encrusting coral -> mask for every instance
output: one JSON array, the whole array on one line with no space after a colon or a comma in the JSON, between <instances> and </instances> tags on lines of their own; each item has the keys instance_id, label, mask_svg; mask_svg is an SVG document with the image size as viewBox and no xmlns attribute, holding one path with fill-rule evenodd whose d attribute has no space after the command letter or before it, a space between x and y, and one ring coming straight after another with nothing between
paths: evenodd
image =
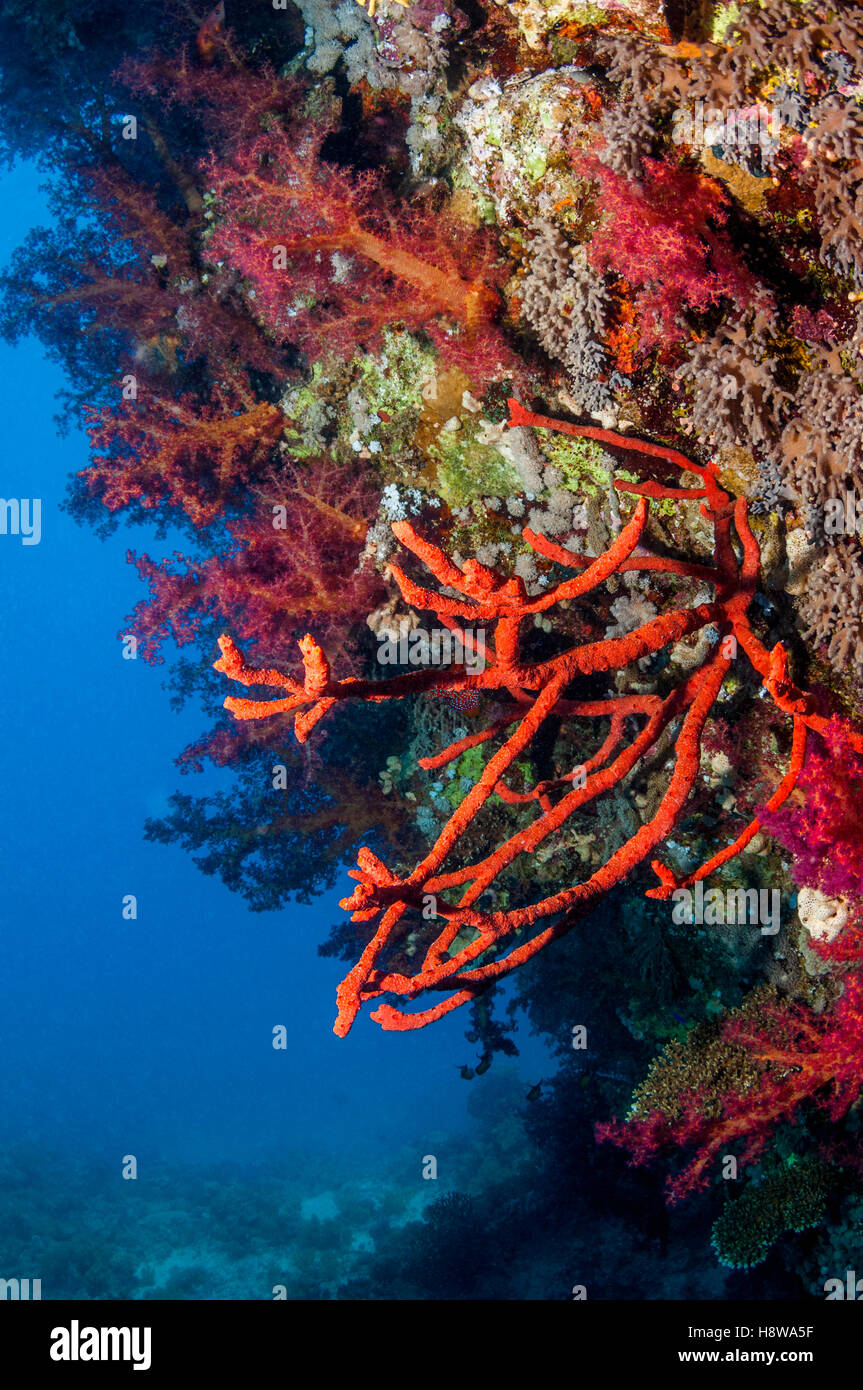
<instances>
[{"instance_id":1,"label":"encrusting coral","mask_svg":"<svg viewBox=\"0 0 863 1390\"><path fill-rule=\"evenodd\" d=\"M773 1165L736 1200L730 1200L713 1225L713 1246L721 1263L735 1269L746 1269L763 1261L776 1239L786 1231L799 1232L819 1225L824 1221L832 1174L830 1167L816 1158L795 1162L793 1156L790 1160Z\"/></svg>"}]
</instances>

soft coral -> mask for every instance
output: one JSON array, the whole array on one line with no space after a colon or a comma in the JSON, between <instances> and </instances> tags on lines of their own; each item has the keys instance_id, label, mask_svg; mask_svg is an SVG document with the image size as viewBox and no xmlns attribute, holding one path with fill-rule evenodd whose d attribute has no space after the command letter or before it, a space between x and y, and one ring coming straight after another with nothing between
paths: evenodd
<instances>
[{"instance_id":1,"label":"soft coral","mask_svg":"<svg viewBox=\"0 0 863 1390\"><path fill-rule=\"evenodd\" d=\"M313 358L328 348L344 354L375 342L384 326L398 322L424 331L458 364L475 373L486 374L513 360L494 322L499 303L491 248L480 235L443 217L414 209L408 216L392 214L382 179L372 171L348 172L322 159L321 148L328 131L323 123L290 128L274 121L245 149L209 165L209 180L221 208L209 251L214 260L230 262L250 281L259 315L278 340L297 343Z\"/></svg>"},{"instance_id":2,"label":"soft coral","mask_svg":"<svg viewBox=\"0 0 863 1390\"><path fill-rule=\"evenodd\" d=\"M657 345L677 342L683 335L679 317L681 306L700 314L727 298L743 306L765 295L756 280L739 260L722 229L728 214L728 201L719 184L701 174L664 160L644 158L644 180L639 184L614 172L592 152L574 155L575 170L598 183L601 218L593 232L588 251L589 260L601 273L612 272L632 286L640 353Z\"/></svg>"},{"instance_id":3,"label":"soft coral","mask_svg":"<svg viewBox=\"0 0 863 1390\"><path fill-rule=\"evenodd\" d=\"M227 522L228 545L200 561L176 552L172 561L156 563L147 556L128 555L150 586L150 598L138 605L131 620L146 659L156 660L163 641L170 636L179 646L194 640L208 617L229 623L257 653L272 661L294 659L295 638L311 622L341 648L384 592L374 569L358 564L369 520L376 508L378 492L366 475L355 469L353 476L321 459L301 465L281 465L253 487L250 511Z\"/></svg>"},{"instance_id":4,"label":"soft coral","mask_svg":"<svg viewBox=\"0 0 863 1390\"><path fill-rule=\"evenodd\" d=\"M251 480L257 476L283 431L284 419L277 405L258 399L247 381L239 375L213 387L212 398L204 403L190 395L174 396L149 384L142 400L97 410L85 409L94 461L80 475L111 512L137 502L147 508L171 506L182 510L195 526L205 526L242 499Z\"/></svg>"},{"instance_id":5,"label":"soft coral","mask_svg":"<svg viewBox=\"0 0 863 1390\"><path fill-rule=\"evenodd\" d=\"M858 1098L863 1082L863 978L857 973L846 975L843 994L826 1018L819 1018L803 1006L778 1003L762 1008L759 1020L742 1016L729 1018L724 1030L724 1041L745 1049L758 1066L757 1080L731 1088L718 1099L696 1091L680 1095L681 1113L673 1117L658 1108L643 1116L598 1125L597 1139L611 1141L629 1150L633 1167L671 1150L696 1150L678 1173L667 1181L666 1190L671 1204L708 1186L716 1159L738 1146L737 1160L741 1167L758 1160L779 1125L795 1118L804 1104L812 1101L837 1123Z\"/></svg>"},{"instance_id":6,"label":"soft coral","mask_svg":"<svg viewBox=\"0 0 863 1390\"><path fill-rule=\"evenodd\" d=\"M826 727L823 740L810 747L799 782L795 803L763 816L763 825L793 853L795 877L800 884L817 888L829 897L848 895L860 899L863 894L863 761L850 742L846 728L840 720L833 718Z\"/></svg>"}]
</instances>

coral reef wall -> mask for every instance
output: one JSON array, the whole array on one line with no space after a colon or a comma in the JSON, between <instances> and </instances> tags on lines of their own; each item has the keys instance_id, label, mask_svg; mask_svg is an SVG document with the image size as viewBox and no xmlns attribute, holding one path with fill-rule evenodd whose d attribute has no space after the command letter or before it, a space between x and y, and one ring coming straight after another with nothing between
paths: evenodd
<instances>
[{"instance_id":1,"label":"coral reef wall","mask_svg":"<svg viewBox=\"0 0 863 1390\"><path fill-rule=\"evenodd\" d=\"M464 1006L475 1057L464 1078L479 1086L522 1016L556 1048L561 1064L543 1124L589 1102L599 1135L667 1176L668 1200L706 1203L722 1268L748 1271L777 1249L800 1280L847 1244L863 1199L856 1148L863 1069L861 826L863 629L863 5L774 0L736 4L503 0L304 0L278 5L158 6L135 34L96 0L79 15L39 5L42 41L20 5L2 6L0 28L16 54L3 93L8 153L37 153L54 172L53 225L35 231L2 272L0 328L9 341L34 331L68 374L67 414L87 429L91 459L69 486L66 509L101 533L143 522L166 554L129 553L148 590L124 626L147 660L166 663L173 702L197 701L207 728L178 762L234 769L229 792L178 794L147 836L182 844L260 912L329 891L348 864L356 885L323 951L346 960L334 1027L343 1038L369 1003L385 1030L419 1029ZM583 984L614 1004L603 1046L618 1053L572 1096ZM41 113L45 58L78 47L84 57L50 128ZM442 1258L428 1231L417 1236L420 1262ZM436 1215L442 1229L472 1217L452 1204ZM614 1173L621 1157L605 1145L590 1160ZM608 933L627 939L614 959L597 941Z\"/></svg>"}]
</instances>

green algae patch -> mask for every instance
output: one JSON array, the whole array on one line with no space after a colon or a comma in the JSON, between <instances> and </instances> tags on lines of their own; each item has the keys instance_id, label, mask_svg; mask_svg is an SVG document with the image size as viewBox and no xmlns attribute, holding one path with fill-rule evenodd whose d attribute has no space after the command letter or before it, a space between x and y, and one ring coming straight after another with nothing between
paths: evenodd
<instances>
[{"instance_id":1,"label":"green algae patch","mask_svg":"<svg viewBox=\"0 0 863 1390\"><path fill-rule=\"evenodd\" d=\"M429 448L429 455L436 463L437 489L449 507L460 507L482 496L506 497L522 492L523 484L516 470L493 448L478 441L467 424L457 431L441 430L436 440Z\"/></svg>"},{"instance_id":2,"label":"green algae patch","mask_svg":"<svg viewBox=\"0 0 863 1390\"><path fill-rule=\"evenodd\" d=\"M591 496L607 494L611 478L629 482L641 482L640 475L617 464L597 441L582 437L549 437L544 440L543 447L547 458L562 473L562 486L576 494ZM659 516L672 517L676 515L676 505L673 500L652 499L650 511Z\"/></svg>"},{"instance_id":3,"label":"green algae patch","mask_svg":"<svg viewBox=\"0 0 863 1390\"><path fill-rule=\"evenodd\" d=\"M388 329L382 335L383 348L379 354L362 356L359 361L358 383L371 409L377 412L383 410L389 413L419 412L423 405L421 391L422 383L435 373L438 354L411 334Z\"/></svg>"}]
</instances>

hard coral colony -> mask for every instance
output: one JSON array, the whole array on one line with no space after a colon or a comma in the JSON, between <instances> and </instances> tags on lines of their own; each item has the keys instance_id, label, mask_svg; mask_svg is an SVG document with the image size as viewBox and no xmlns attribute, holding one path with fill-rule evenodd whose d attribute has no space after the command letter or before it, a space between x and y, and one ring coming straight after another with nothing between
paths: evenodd
<instances>
[{"instance_id":1,"label":"hard coral colony","mask_svg":"<svg viewBox=\"0 0 863 1390\"><path fill-rule=\"evenodd\" d=\"M62 194L57 229L32 235L2 278L5 335L35 331L66 368L91 441L92 460L73 482L67 508L105 530L127 519L181 529L186 550L161 561L130 554L151 591L130 622L149 660L168 642L198 648L172 675L175 698L213 693L207 666L218 638L217 672L270 698L226 698L226 717L183 757L234 765L240 777L231 797L181 797L147 835L183 843L259 909L330 889L347 862L357 883L327 953L353 954L337 997L336 1034L347 1036L365 1003L385 1031L417 1030L468 1004L484 1074L493 1052L515 1050L490 1008L491 988L524 966L506 998L542 1019L555 973L571 979L575 958L610 993L611 968L590 952L619 917L642 924L617 1038L648 1070L622 1122L607 1117L626 1102L616 1084L597 1091L599 1135L629 1149L634 1164L671 1156L670 1200L710 1186L729 1153L754 1180L713 1238L725 1262L758 1262L782 1231L813 1226L820 1187L798 1223L783 1164L798 1163L810 1186L827 1169L850 1202L863 1180L852 1159L863 1076L861 970L863 578L863 5L769 0L734 5L425 0L299 0L251 22L229 4L188 23L172 5L148 52L104 75L115 109L133 110L146 139L107 149L84 93L54 152L80 194L80 214ZM672 908L708 882L712 892L780 891L784 918L778 938L672 917ZM376 644L430 631L475 659L382 675ZM738 1229L761 1191L771 1236L747 1241Z\"/></svg>"}]
</instances>

